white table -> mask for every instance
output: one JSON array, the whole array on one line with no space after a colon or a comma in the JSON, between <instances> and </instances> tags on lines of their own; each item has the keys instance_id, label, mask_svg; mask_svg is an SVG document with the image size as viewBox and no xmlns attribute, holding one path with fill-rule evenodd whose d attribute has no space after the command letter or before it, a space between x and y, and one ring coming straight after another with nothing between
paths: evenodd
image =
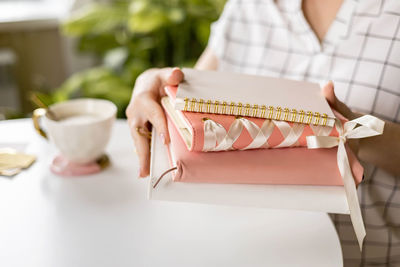
<instances>
[{"instance_id":1,"label":"white table","mask_svg":"<svg viewBox=\"0 0 400 267\"><path fill-rule=\"evenodd\" d=\"M0 266L60 267L145 266L202 267L219 266L308 266L342 266L342 256L339 241L334 227L327 214L323 213L246 208L154 201L147 200L147 179L137 179L138 164L126 122L121 120L116 123L111 141L107 150L112 160L112 166L101 174L77 178L62 178L49 173L48 166L55 152L53 148L35 134L29 120L0 121L0 143L11 142L29 142L28 151L38 154L38 160L31 168L12 179L0 178Z\"/></svg>"}]
</instances>

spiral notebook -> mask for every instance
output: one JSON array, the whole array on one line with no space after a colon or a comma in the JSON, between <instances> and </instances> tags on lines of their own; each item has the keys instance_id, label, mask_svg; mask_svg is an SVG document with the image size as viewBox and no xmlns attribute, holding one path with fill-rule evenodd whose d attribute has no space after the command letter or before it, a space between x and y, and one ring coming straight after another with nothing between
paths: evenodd
<instances>
[{"instance_id":1,"label":"spiral notebook","mask_svg":"<svg viewBox=\"0 0 400 267\"><path fill-rule=\"evenodd\" d=\"M245 116L272 119L275 120L327 126L333 126L335 117L321 92L319 84L309 82L261 76L215 71L201 71L187 68L183 68L184 81L179 84L174 105L175 109L185 111Z\"/></svg>"},{"instance_id":2,"label":"spiral notebook","mask_svg":"<svg viewBox=\"0 0 400 267\"><path fill-rule=\"evenodd\" d=\"M261 114L257 109L249 110L237 108L233 108L234 116L230 114L212 113L215 107L215 111L224 111L220 107L205 104L203 99L197 107L195 102L194 108L175 109L179 102L179 94L186 90L191 90L185 82L178 87L168 85L165 89L167 96L162 98L161 102L166 112L171 118L190 151L211 151L244 150L262 148L277 148L298 146L303 147L307 146L306 137L312 135L339 136L336 126L329 126L337 118L345 120L342 116L335 114L326 103L326 100L322 97L318 86L311 90L304 89L306 93L315 90L315 94L308 93L316 98L321 97L319 105L326 104L328 108L319 110L329 113L332 120L325 116L314 116L315 112L308 117L307 113L294 111L290 114L286 112L288 108L283 109L283 112L275 114L275 109L270 108L271 112ZM215 74L215 72L208 72L204 75L204 71L196 71L184 68L185 74L190 77L185 80L190 80L191 73L198 78L198 74L205 77L210 73ZM202 81L194 82L195 88L200 88ZM303 83L307 85L295 91L299 92L311 84ZM271 78L253 76L262 80ZM234 78L238 74L228 74ZM288 82L298 84L297 80ZM204 91L198 89L197 95ZM250 91L243 90L243 95ZM255 117L263 114L263 118ZM269 93L274 96L281 94ZM289 80L283 80L284 84ZM220 75L227 75L225 72Z\"/></svg>"},{"instance_id":3,"label":"spiral notebook","mask_svg":"<svg viewBox=\"0 0 400 267\"><path fill-rule=\"evenodd\" d=\"M207 114L196 112L189 112L173 109L174 93L174 88L168 88L167 91L169 96L161 98L161 103L165 111L178 130L186 145L188 151L200 151L207 152L211 151L244 150L262 148L307 147L306 137L312 135L320 135L338 136L339 134L335 126L333 127L318 125L304 124L250 117L233 116L221 114Z\"/></svg>"}]
</instances>

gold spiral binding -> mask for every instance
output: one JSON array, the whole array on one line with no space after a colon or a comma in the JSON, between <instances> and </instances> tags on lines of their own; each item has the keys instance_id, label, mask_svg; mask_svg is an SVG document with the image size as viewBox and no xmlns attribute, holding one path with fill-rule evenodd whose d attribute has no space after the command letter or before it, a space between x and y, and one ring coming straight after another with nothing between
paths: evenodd
<instances>
[{"instance_id":1,"label":"gold spiral binding","mask_svg":"<svg viewBox=\"0 0 400 267\"><path fill-rule=\"evenodd\" d=\"M307 111L307 122L306 120L307 124L311 124L311 123L313 116L312 112L311 111Z\"/></svg>"},{"instance_id":2,"label":"gold spiral binding","mask_svg":"<svg viewBox=\"0 0 400 267\"><path fill-rule=\"evenodd\" d=\"M282 111L282 108L281 107L277 107L276 109L277 111L275 119L278 120L280 120Z\"/></svg>"},{"instance_id":3,"label":"gold spiral binding","mask_svg":"<svg viewBox=\"0 0 400 267\"><path fill-rule=\"evenodd\" d=\"M205 100L201 99L199 101L199 106L198 110L201 112L203 111L203 105L204 101Z\"/></svg>"},{"instance_id":4,"label":"gold spiral binding","mask_svg":"<svg viewBox=\"0 0 400 267\"><path fill-rule=\"evenodd\" d=\"M274 108L271 106L269 106L268 109L269 113L268 111L268 119L272 119L273 117L273 112Z\"/></svg>"},{"instance_id":5,"label":"gold spiral binding","mask_svg":"<svg viewBox=\"0 0 400 267\"><path fill-rule=\"evenodd\" d=\"M323 120L322 121L322 125L325 126L326 126L327 122L328 116L325 112L322 116Z\"/></svg>"},{"instance_id":6,"label":"gold spiral binding","mask_svg":"<svg viewBox=\"0 0 400 267\"><path fill-rule=\"evenodd\" d=\"M263 104L261 107L261 117L264 118L265 118L266 108L265 104L264 106Z\"/></svg>"},{"instance_id":7,"label":"gold spiral binding","mask_svg":"<svg viewBox=\"0 0 400 267\"><path fill-rule=\"evenodd\" d=\"M289 113L290 112L289 108L284 108L284 116L283 120L286 121L288 121Z\"/></svg>"},{"instance_id":8,"label":"gold spiral binding","mask_svg":"<svg viewBox=\"0 0 400 267\"><path fill-rule=\"evenodd\" d=\"M191 103L191 112L194 112L195 110L196 99L194 98L192 98Z\"/></svg>"},{"instance_id":9,"label":"gold spiral binding","mask_svg":"<svg viewBox=\"0 0 400 267\"><path fill-rule=\"evenodd\" d=\"M232 102L230 104L230 109L229 113L230 115L234 115L234 112L235 104L236 103Z\"/></svg>"},{"instance_id":10,"label":"gold spiral binding","mask_svg":"<svg viewBox=\"0 0 400 267\"><path fill-rule=\"evenodd\" d=\"M210 113L211 100L208 100L207 103L207 113Z\"/></svg>"},{"instance_id":11,"label":"gold spiral binding","mask_svg":"<svg viewBox=\"0 0 400 267\"><path fill-rule=\"evenodd\" d=\"M297 110L296 109L292 109L291 114L292 112L292 116L290 120L292 122L296 122L297 112Z\"/></svg>"},{"instance_id":12,"label":"gold spiral binding","mask_svg":"<svg viewBox=\"0 0 400 267\"><path fill-rule=\"evenodd\" d=\"M238 110L237 114L240 115L241 115L242 111L242 107L243 105L240 101L238 104L238 109L236 110Z\"/></svg>"},{"instance_id":13,"label":"gold spiral binding","mask_svg":"<svg viewBox=\"0 0 400 267\"><path fill-rule=\"evenodd\" d=\"M305 114L304 110L300 110L299 113L300 118L299 119L300 123L304 123L304 118Z\"/></svg>"},{"instance_id":14,"label":"gold spiral binding","mask_svg":"<svg viewBox=\"0 0 400 267\"><path fill-rule=\"evenodd\" d=\"M188 98L184 98L184 111L211 113L212 108L214 114L224 114L242 116L247 116L264 118L269 119L282 120L292 122L302 123L327 126L328 116L326 113L321 114L318 112L299 110L279 107L268 106L268 108L264 105L260 106L256 104L252 106L247 103L244 104L240 102L230 102L229 104L225 101L214 101L201 99L197 100L194 98L190 99Z\"/></svg>"},{"instance_id":15,"label":"gold spiral binding","mask_svg":"<svg viewBox=\"0 0 400 267\"><path fill-rule=\"evenodd\" d=\"M214 113L218 113L219 105L219 101L215 101L214 104Z\"/></svg>"},{"instance_id":16,"label":"gold spiral binding","mask_svg":"<svg viewBox=\"0 0 400 267\"><path fill-rule=\"evenodd\" d=\"M252 109L253 109L252 117L256 117L258 113L258 106L259 105L255 104Z\"/></svg>"},{"instance_id":17,"label":"gold spiral binding","mask_svg":"<svg viewBox=\"0 0 400 267\"><path fill-rule=\"evenodd\" d=\"M314 125L318 125L320 120L321 114L317 112L314 113L315 118Z\"/></svg>"},{"instance_id":18,"label":"gold spiral binding","mask_svg":"<svg viewBox=\"0 0 400 267\"><path fill-rule=\"evenodd\" d=\"M184 98L185 106L184 107L184 111L187 111L189 106L188 101L189 103L189 99L188 98Z\"/></svg>"},{"instance_id":19,"label":"gold spiral binding","mask_svg":"<svg viewBox=\"0 0 400 267\"><path fill-rule=\"evenodd\" d=\"M250 104L246 104L245 109L245 116L249 116L250 114L250 106L251 108Z\"/></svg>"},{"instance_id":20,"label":"gold spiral binding","mask_svg":"<svg viewBox=\"0 0 400 267\"><path fill-rule=\"evenodd\" d=\"M227 114L226 111L227 106L227 102L225 101L222 102L223 107L222 110L222 114Z\"/></svg>"}]
</instances>

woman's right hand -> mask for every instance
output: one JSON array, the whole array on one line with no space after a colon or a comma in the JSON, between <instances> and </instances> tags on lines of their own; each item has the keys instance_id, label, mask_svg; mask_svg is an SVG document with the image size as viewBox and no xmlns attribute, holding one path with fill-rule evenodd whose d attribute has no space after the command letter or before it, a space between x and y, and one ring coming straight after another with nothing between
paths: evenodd
<instances>
[{"instance_id":1,"label":"woman's right hand","mask_svg":"<svg viewBox=\"0 0 400 267\"><path fill-rule=\"evenodd\" d=\"M160 104L160 98L165 95L164 88L167 85L177 86L182 81L184 76L182 71L178 68L164 68L162 69L150 69L142 73L136 80L131 100L126 110L126 114L130 128L130 131L134 141L140 164L139 177L144 177L149 175L150 163L150 151L149 138L141 134L137 131L138 127L147 130L148 123L151 123L156 129L165 145L170 141L168 132L166 119L162 108Z\"/></svg>"}]
</instances>

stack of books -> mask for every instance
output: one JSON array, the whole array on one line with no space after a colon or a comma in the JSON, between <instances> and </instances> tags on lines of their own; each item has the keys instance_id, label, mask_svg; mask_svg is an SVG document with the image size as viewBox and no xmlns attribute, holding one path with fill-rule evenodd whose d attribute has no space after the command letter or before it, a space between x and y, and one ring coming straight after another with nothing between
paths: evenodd
<instances>
[{"instance_id":1,"label":"stack of books","mask_svg":"<svg viewBox=\"0 0 400 267\"><path fill-rule=\"evenodd\" d=\"M355 186L362 181L363 168L350 149L343 145L355 189L346 190L342 172L338 166L338 146L310 149L309 138L317 136L342 140L343 126L348 120L330 108L318 84L301 81L213 71L201 71L190 69L183 69L185 80L177 87L165 87L167 96L162 98L161 102L166 114L171 143L165 147L158 138L157 133L153 133L149 193L150 199L218 204L319 211L335 213L350 214L358 203L347 201L351 190L351 199L357 198Z\"/></svg>"}]
</instances>

